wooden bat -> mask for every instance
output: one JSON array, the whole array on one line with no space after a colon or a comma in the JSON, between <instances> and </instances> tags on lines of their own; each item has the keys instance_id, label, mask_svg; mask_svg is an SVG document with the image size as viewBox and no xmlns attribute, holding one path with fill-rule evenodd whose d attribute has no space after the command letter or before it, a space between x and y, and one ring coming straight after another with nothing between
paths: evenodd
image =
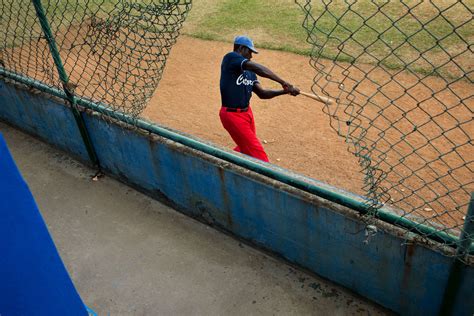
<instances>
[{"instance_id":1,"label":"wooden bat","mask_svg":"<svg viewBox=\"0 0 474 316\"><path fill-rule=\"evenodd\" d=\"M323 96L317 95L310 93L308 93L300 91L300 94L307 97L326 104L331 105L333 102L334 101L328 98Z\"/></svg>"}]
</instances>

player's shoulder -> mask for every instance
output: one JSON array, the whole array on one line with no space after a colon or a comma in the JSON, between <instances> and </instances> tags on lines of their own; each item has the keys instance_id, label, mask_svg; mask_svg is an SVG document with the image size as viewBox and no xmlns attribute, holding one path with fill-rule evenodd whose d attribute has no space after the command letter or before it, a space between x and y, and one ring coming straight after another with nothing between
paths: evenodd
<instances>
[{"instance_id":1,"label":"player's shoulder","mask_svg":"<svg viewBox=\"0 0 474 316\"><path fill-rule=\"evenodd\" d=\"M236 52L233 51L228 53L224 56L225 61L226 60L241 59L245 59L244 57Z\"/></svg>"}]
</instances>

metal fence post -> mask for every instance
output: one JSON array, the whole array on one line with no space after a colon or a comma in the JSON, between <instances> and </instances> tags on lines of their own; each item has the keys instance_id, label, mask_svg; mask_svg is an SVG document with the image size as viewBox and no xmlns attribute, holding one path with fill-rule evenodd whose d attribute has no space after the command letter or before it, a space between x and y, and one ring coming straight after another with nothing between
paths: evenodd
<instances>
[{"instance_id":1,"label":"metal fence post","mask_svg":"<svg viewBox=\"0 0 474 316\"><path fill-rule=\"evenodd\" d=\"M471 196L469 205L464 224L463 230L460 237L459 245L457 251L457 257L463 259L469 252L470 247L473 241L474 233L474 192L471 192Z\"/></svg>"},{"instance_id":2,"label":"metal fence post","mask_svg":"<svg viewBox=\"0 0 474 316\"><path fill-rule=\"evenodd\" d=\"M465 265L463 261L469 253L469 249L471 245L474 234L474 192L472 192L464 224L463 230L460 237L456 254L456 256L452 265L450 273L445 290L443 301L440 310L439 315L451 315L454 304L462 278L462 270Z\"/></svg>"},{"instance_id":3,"label":"metal fence post","mask_svg":"<svg viewBox=\"0 0 474 316\"><path fill-rule=\"evenodd\" d=\"M66 95L69 102L75 119L79 129L90 159L93 164L98 167L99 171L101 170L99 161L88 132L83 118L77 106L76 99L70 84L69 83L69 79L63 64L54 38L48 21L42 5L41 0L32 0L38 18L43 32L48 43L49 48L61 81Z\"/></svg>"}]
</instances>

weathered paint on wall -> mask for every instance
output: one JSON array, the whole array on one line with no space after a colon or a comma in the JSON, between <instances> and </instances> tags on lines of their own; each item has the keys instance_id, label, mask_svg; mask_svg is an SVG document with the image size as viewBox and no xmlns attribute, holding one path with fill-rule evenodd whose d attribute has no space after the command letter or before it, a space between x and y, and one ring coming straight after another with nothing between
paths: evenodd
<instances>
[{"instance_id":1,"label":"weathered paint on wall","mask_svg":"<svg viewBox=\"0 0 474 316\"><path fill-rule=\"evenodd\" d=\"M450 269L450 259L424 245L408 243L397 234L397 229L381 222L378 234L365 243L365 225L353 211L208 155L202 153L158 136L152 136L114 124L105 122L98 117L83 114L102 167L108 173L156 197L165 199L182 212L224 229L346 287L401 314L437 315ZM34 134L86 161L87 155L72 115L67 108L40 95L31 94L0 81L0 118ZM463 281L455 307L455 315L471 315L474 311L474 268L466 265Z\"/></svg>"},{"instance_id":2,"label":"weathered paint on wall","mask_svg":"<svg viewBox=\"0 0 474 316\"><path fill-rule=\"evenodd\" d=\"M36 96L30 92L25 90L13 88L0 79L0 118L14 125L31 134L36 135L50 143L72 154L83 161L88 161L87 151L81 139L80 134L71 112L68 108L61 106L57 103L40 96Z\"/></svg>"}]
</instances>

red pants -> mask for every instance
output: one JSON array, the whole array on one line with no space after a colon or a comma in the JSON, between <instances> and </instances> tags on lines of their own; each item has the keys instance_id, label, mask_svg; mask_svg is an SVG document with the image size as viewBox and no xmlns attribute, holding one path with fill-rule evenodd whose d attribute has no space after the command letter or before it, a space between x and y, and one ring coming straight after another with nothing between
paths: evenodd
<instances>
[{"instance_id":1,"label":"red pants","mask_svg":"<svg viewBox=\"0 0 474 316\"><path fill-rule=\"evenodd\" d=\"M259 140L256 135L255 123L252 111L250 107L247 112L227 112L225 107L222 107L219 114L221 122L232 138L237 145L234 150L267 162L270 162Z\"/></svg>"}]
</instances>

